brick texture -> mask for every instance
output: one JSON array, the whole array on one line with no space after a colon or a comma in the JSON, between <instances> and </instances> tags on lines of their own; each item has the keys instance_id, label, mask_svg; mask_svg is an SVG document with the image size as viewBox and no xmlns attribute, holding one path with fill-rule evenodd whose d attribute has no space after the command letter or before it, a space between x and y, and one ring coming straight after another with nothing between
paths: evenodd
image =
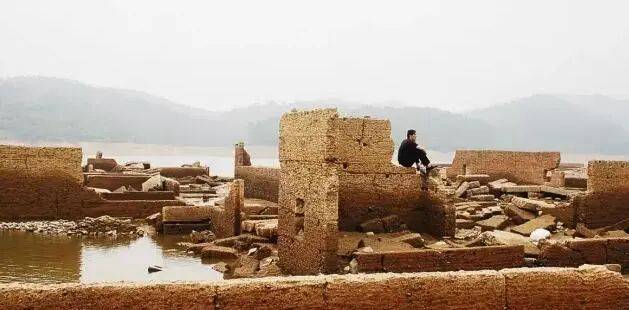
<instances>
[{"instance_id":1,"label":"brick texture","mask_svg":"<svg viewBox=\"0 0 629 310\"><path fill-rule=\"evenodd\" d=\"M523 152L509 151L487 150L457 150L452 165L447 171L447 176L454 179L457 175L472 174L486 174L490 176L490 180L495 180L503 178L507 178L509 181L523 184L537 184L541 185L545 182L546 171L552 170L558 167L560 160L560 152Z\"/></svg>"}]
</instances>

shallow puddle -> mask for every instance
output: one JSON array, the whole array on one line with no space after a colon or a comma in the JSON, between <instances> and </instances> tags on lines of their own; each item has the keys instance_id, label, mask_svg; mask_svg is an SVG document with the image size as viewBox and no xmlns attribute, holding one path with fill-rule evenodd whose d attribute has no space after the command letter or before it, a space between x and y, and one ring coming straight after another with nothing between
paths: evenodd
<instances>
[{"instance_id":1,"label":"shallow puddle","mask_svg":"<svg viewBox=\"0 0 629 310\"><path fill-rule=\"evenodd\" d=\"M0 231L0 283L18 282L33 283L53 283L74 282L87 283L120 281L139 282L207 281L223 279L223 274L212 269L212 264L204 264L199 257L188 256L176 243L184 240L179 236L146 236L135 239L121 238L88 238L48 235L18 231ZM147 273L150 265L163 266L163 272Z\"/></svg>"}]
</instances>

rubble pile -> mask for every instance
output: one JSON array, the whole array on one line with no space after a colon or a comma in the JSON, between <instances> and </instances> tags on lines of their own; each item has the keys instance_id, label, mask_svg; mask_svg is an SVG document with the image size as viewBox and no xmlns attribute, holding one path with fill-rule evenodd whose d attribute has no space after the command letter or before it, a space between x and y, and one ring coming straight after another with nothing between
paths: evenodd
<instances>
[{"instance_id":1,"label":"rubble pile","mask_svg":"<svg viewBox=\"0 0 629 310\"><path fill-rule=\"evenodd\" d=\"M250 278L272 276L281 276L281 271L277 265L278 259L277 245L273 240L255 235L247 234L242 234L237 236L219 239L215 239L214 233L207 232L193 232L190 236L191 243L180 243L181 246L185 247L188 253L200 256L205 261L212 262L220 268L227 278Z\"/></svg>"},{"instance_id":2,"label":"rubble pile","mask_svg":"<svg viewBox=\"0 0 629 310\"><path fill-rule=\"evenodd\" d=\"M0 223L0 230L12 230L27 231L36 233L47 234L86 235L84 236L116 236L120 235L129 236L141 236L146 233L135 223L129 218L117 218L104 215L96 218L87 217L79 221L58 220L52 221L7 222Z\"/></svg>"}]
</instances>

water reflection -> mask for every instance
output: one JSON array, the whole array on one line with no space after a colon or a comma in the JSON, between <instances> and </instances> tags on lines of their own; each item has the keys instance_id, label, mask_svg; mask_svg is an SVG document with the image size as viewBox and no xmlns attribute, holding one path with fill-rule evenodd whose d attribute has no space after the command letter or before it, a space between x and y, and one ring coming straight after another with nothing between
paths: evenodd
<instances>
[{"instance_id":1,"label":"water reflection","mask_svg":"<svg viewBox=\"0 0 629 310\"><path fill-rule=\"evenodd\" d=\"M83 238L43 235L25 232L0 231L0 283L16 282L45 283L79 282L84 283L123 281L136 282L161 282L184 281L219 280L223 278L222 274L212 269L210 264L203 264L200 258L187 255L175 244L183 239L177 236L155 237L146 236L137 239L119 238ZM158 265L164 267L163 271L149 274L147 268L151 265Z\"/></svg>"},{"instance_id":2,"label":"water reflection","mask_svg":"<svg viewBox=\"0 0 629 310\"><path fill-rule=\"evenodd\" d=\"M51 283L70 282L78 282L80 277L81 239L65 236L51 236L19 231L0 231L0 283L12 282Z\"/></svg>"}]
</instances>

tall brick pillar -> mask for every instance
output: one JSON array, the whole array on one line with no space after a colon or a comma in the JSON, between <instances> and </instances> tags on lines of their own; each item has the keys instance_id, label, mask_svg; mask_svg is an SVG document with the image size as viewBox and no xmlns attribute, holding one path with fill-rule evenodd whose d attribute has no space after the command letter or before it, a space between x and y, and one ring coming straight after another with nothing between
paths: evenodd
<instances>
[{"instance_id":1,"label":"tall brick pillar","mask_svg":"<svg viewBox=\"0 0 629 310\"><path fill-rule=\"evenodd\" d=\"M280 132L279 153L281 169L279 197L279 236L278 241L280 264L284 271L294 274L312 274L337 272L338 226L338 203L339 181L337 169L334 163L329 162L333 146L333 121L337 116L336 110L314 110L316 111L287 113L282 118L280 124Z\"/></svg>"},{"instance_id":2,"label":"tall brick pillar","mask_svg":"<svg viewBox=\"0 0 629 310\"><path fill-rule=\"evenodd\" d=\"M235 167L242 166L251 166L250 156L247 152L244 147L244 142L240 142L236 144L235 145L235 161L234 163Z\"/></svg>"}]
</instances>

